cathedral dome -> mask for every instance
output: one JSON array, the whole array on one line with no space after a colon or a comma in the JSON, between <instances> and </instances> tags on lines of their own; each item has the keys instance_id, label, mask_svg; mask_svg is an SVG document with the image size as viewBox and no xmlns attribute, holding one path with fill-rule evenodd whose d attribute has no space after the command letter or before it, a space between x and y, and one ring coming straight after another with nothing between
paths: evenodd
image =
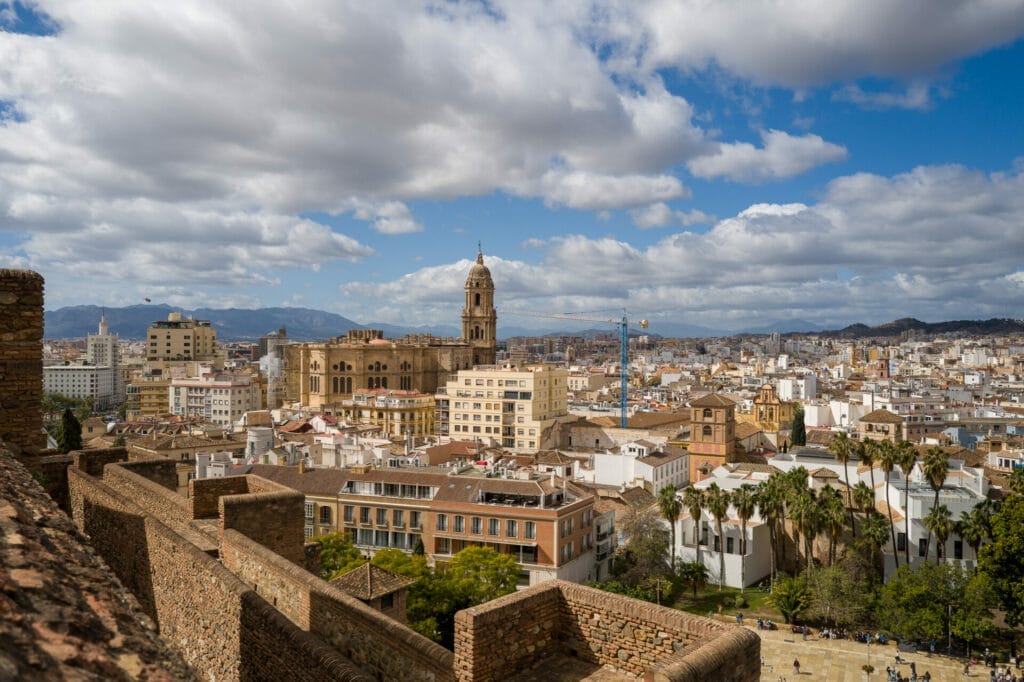
<instances>
[{"instance_id":1,"label":"cathedral dome","mask_svg":"<svg viewBox=\"0 0 1024 682\"><path fill-rule=\"evenodd\" d=\"M478 251L476 262L471 268L467 277L466 284L467 288L471 288L486 287L493 288L494 286L490 271L484 264L483 259L482 251Z\"/></svg>"}]
</instances>

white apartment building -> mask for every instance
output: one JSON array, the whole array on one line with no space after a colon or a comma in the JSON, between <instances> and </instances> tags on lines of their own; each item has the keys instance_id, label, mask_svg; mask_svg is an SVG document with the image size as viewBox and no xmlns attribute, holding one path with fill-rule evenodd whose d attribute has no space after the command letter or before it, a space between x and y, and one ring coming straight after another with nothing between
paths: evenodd
<instances>
[{"instance_id":1,"label":"white apartment building","mask_svg":"<svg viewBox=\"0 0 1024 682\"><path fill-rule=\"evenodd\" d=\"M179 378L172 379L169 389L169 408L171 413L186 417L196 417L228 428L243 418L246 412L262 409L262 398L258 375L236 375L235 374L205 374L199 377Z\"/></svg>"},{"instance_id":2,"label":"white apartment building","mask_svg":"<svg viewBox=\"0 0 1024 682\"><path fill-rule=\"evenodd\" d=\"M437 398L447 403L449 432L453 438L470 439L492 439L508 449L516 451L533 451L555 447L550 429L558 418L567 415L567 370L550 366L532 366L528 367L506 366L502 367L462 370L447 382L445 394Z\"/></svg>"},{"instance_id":3,"label":"white apartment building","mask_svg":"<svg viewBox=\"0 0 1024 682\"><path fill-rule=\"evenodd\" d=\"M685 450L657 444L644 439L640 439L620 445L617 452L594 453L593 460L594 483L601 485L608 485L630 487L644 487L656 495L665 487L671 484L682 490L688 482L688 456Z\"/></svg>"},{"instance_id":4,"label":"white apartment building","mask_svg":"<svg viewBox=\"0 0 1024 682\"><path fill-rule=\"evenodd\" d=\"M115 334L110 334L105 316L101 314L101 319L98 326L98 334L87 334L87 361L98 367L110 367L113 371L113 381L111 403L116 404L121 403L125 397L125 388L126 384L123 369L120 362L120 356L119 337Z\"/></svg>"},{"instance_id":5,"label":"white apartment building","mask_svg":"<svg viewBox=\"0 0 1024 682\"><path fill-rule=\"evenodd\" d=\"M68 398L79 399L92 398L96 409L105 409L115 404L114 390L115 380L115 371L109 366L101 367L86 363L77 363L48 366L43 368L43 384L45 393L57 393Z\"/></svg>"}]
</instances>

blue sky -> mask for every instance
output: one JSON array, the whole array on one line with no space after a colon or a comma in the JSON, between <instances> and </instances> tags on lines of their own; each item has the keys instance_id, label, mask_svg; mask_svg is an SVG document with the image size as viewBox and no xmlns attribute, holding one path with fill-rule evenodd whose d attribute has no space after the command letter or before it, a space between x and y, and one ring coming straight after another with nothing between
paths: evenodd
<instances>
[{"instance_id":1,"label":"blue sky","mask_svg":"<svg viewBox=\"0 0 1024 682\"><path fill-rule=\"evenodd\" d=\"M545 3L541 2L309 3L303 12L265 0L238 9L198 0L118 2L0 2L0 266L34 268L47 278L47 308L86 303L115 307L150 300L188 308L292 305L330 310L364 323L451 324L457 322L462 283L480 240L496 281L500 320L525 327L535 323L512 312L618 309L659 321L737 330L796 318L827 326L913 316L927 320L1024 315L1024 87L1024 2L879 0L706 3L678 1Z\"/></svg>"}]
</instances>

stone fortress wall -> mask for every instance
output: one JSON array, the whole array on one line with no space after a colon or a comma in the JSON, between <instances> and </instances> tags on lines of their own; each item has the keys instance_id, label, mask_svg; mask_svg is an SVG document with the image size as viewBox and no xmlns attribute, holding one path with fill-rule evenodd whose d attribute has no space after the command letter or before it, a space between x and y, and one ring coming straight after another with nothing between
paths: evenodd
<instances>
[{"instance_id":1,"label":"stone fortress wall","mask_svg":"<svg viewBox=\"0 0 1024 682\"><path fill-rule=\"evenodd\" d=\"M317 567L320 556L303 542L303 496L253 475L191 482L189 499L177 495L173 460L130 459L124 448L75 452L69 457L41 451L41 397L42 279L34 273L0 270L0 431L20 457L0 445L0 483L5 485L0 503L1 600L0 630L18 644L13 649L0 644L0 676L56 667L103 671L111 679L146 677L222 680L298 679L309 680L491 680L512 676L549 654L566 654L650 680L758 680L760 640L751 632L569 583L549 582L456 615L456 650L454 654L343 593L305 569ZM88 596L73 609L63 608L47 628L25 628L26 615L46 611L21 594L27 591L38 596L59 583ZM51 534L54 526L72 540L66 545L44 543L53 560L27 557L19 548L32 538ZM113 592L97 596L90 569L79 570L80 556L89 556ZM101 623L83 635L75 623ZM52 500L61 500L75 522L65 517ZM44 481L50 500L31 476ZM11 488L4 477L22 484ZM12 518L22 526L10 531Z\"/></svg>"}]
</instances>

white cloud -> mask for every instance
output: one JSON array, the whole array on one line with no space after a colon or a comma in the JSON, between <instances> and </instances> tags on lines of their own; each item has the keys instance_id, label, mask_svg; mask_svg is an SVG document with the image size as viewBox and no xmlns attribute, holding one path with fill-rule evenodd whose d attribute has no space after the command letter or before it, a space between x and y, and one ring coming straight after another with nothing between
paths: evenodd
<instances>
[{"instance_id":1,"label":"white cloud","mask_svg":"<svg viewBox=\"0 0 1024 682\"><path fill-rule=\"evenodd\" d=\"M847 152L845 147L827 142L817 135L809 134L794 136L783 131L768 130L761 132L763 147L757 148L750 143L740 142L720 145L715 153L699 157L689 162L687 166L693 175L703 178L725 177L736 182L758 183L792 177L819 165L846 160Z\"/></svg>"},{"instance_id":2,"label":"white cloud","mask_svg":"<svg viewBox=\"0 0 1024 682\"><path fill-rule=\"evenodd\" d=\"M1024 231L1019 230L1019 217L1024 211L1024 173L985 175L959 166L929 166L889 178L861 173L833 180L817 204L755 204L700 234L683 230L642 249L621 240L575 235L529 242L542 259L535 263L487 257L496 284L499 310L505 310L502 324L524 324L509 313L515 310L589 310L621 306L661 322L683 322L729 328L798 317L825 323L846 324L853 320L877 323L905 315L931 320L1019 315L1019 301L1024 292L1020 256L1024 251ZM430 311L441 319L456 319L469 259L422 269L391 282L348 285L344 292ZM656 204L641 211L668 220L673 212Z\"/></svg>"},{"instance_id":3,"label":"white cloud","mask_svg":"<svg viewBox=\"0 0 1024 682\"><path fill-rule=\"evenodd\" d=\"M880 110L896 108L900 109L923 110L928 109L932 105L931 96L931 87L926 83L915 83L908 87L904 93L882 92L866 92L856 85L848 85L835 92L832 97L833 101L844 101L853 103L863 108Z\"/></svg>"},{"instance_id":4,"label":"white cloud","mask_svg":"<svg viewBox=\"0 0 1024 682\"><path fill-rule=\"evenodd\" d=\"M645 207L632 210L630 215L634 225L641 229L667 227L676 225L689 226L696 224L709 224L715 221L715 217L697 209L693 209L687 212L674 210L662 201Z\"/></svg>"}]
</instances>

